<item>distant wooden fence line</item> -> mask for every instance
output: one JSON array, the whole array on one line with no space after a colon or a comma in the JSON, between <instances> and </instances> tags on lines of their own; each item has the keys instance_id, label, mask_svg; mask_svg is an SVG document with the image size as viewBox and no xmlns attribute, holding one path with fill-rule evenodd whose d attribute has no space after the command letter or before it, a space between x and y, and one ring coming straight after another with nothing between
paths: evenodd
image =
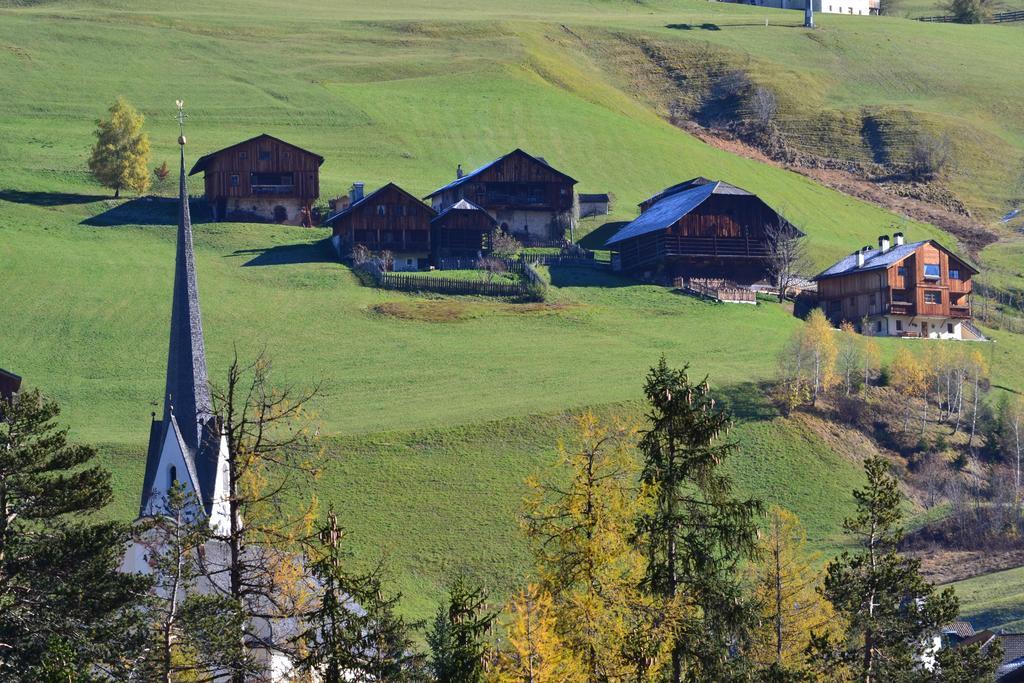
<instances>
[{"instance_id":1,"label":"distant wooden fence line","mask_svg":"<svg viewBox=\"0 0 1024 683\"><path fill-rule=\"evenodd\" d=\"M355 267L370 277L377 286L383 289L411 292L429 292L453 295L468 295L543 299L548 285L543 278L530 263L522 259L514 261L505 261L506 268L511 272L521 274L522 278L520 282L504 282L480 280L473 280L406 272L390 272L382 270L376 261L370 260Z\"/></svg>"},{"instance_id":2,"label":"distant wooden fence line","mask_svg":"<svg viewBox=\"0 0 1024 683\"><path fill-rule=\"evenodd\" d=\"M1024 10L1016 10L992 14L991 23L1000 23L1024 21ZM955 23L955 17L951 15L943 15L939 16L920 17L916 20L924 22L951 23Z\"/></svg>"},{"instance_id":3,"label":"distant wooden fence line","mask_svg":"<svg viewBox=\"0 0 1024 683\"><path fill-rule=\"evenodd\" d=\"M727 283L708 280L686 279L680 277L675 279L674 288L723 302L732 303L756 303L756 292Z\"/></svg>"}]
</instances>

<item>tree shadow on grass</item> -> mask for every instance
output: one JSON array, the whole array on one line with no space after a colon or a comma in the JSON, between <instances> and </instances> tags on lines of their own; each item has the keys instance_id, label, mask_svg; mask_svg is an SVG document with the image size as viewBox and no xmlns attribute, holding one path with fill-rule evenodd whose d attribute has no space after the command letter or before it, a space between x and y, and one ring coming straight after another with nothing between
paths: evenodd
<instances>
[{"instance_id":1,"label":"tree shadow on grass","mask_svg":"<svg viewBox=\"0 0 1024 683\"><path fill-rule=\"evenodd\" d=\"M551 265L549 269L551 285L558 287L594 287L609 288L635 286L637 282L624 276L614 273L605 267L577 266L571 266Z\"/></svg>"},{"instance_id":2,"label":"tree shadow on grass","mask_svg":"<svg viewBox=\"0 0 1024 683\"><path fill-rule=\"evenodd\" d=\"M252 256L249 260L244 263L242 267L288 265L308 263L336 263L337 259L328 240L320 240L315 242L273 246L275 247L237 250L225 258Z\"/></svg>"},{"instance_id":3,"label":"tree shadow on grass","mask_svg":"<svg viewBox=\"0 0 1024 683\"><path fill-rule=\"evenodd\" d=\"M736 420L740 422L767 421L780 416L780 412L772 403L767 394L769 387L766 383L744 382L729 385L720 389L715 389L713 395L722 402L723 406L730 411Z\"/></svg>"},{"instance_id":4,"label":"tree shadow on grass","mask_svg":"<svg viewBox=\"0 0 1024 683\"><path fill-rule=\"evenodd\" d=\"M2 189L0 193L0 200L16 203L45 207L86 204L111 199L110 195L89 195L72 193L50 192L36 192L11 189Z\"/></svg>"},{"instance_id":5,"label":"tree shadow on grass","mask_svg":"<svg viewBox=\"0 0 1024 683\"><path fill-rule=\"evenodd\" d=\"M695 29L717 31L721 29L718 24L710 23L705 23L698 25L686 23L673 23L665 26L666 28L680 30L693 30Z\"/></svg>"},{"instance_id":6,"label":"tree shadow on grass","mask_svg":"<svg viewBox=\"0 0 1024 683\"><path fill-rule=\"evenodd\" d=\"M176 225L178 221L179 202L178 198L147 196L126 201L103 212L82 221L81 225L96 227L113 227L125 225ZM206 200L189 200L191 223L198 224L209 222L210 214Z\"/></svg>"},{"instance_id":7,"label":"tree shadow on grass","mask_svg":"<svg viewBox=\"0 0 1024 683\"><path fill-rule=\"evenodd\" d=\"M577 243L581 248L597 251L608 249L604 244L621 229L628 222L624 221L609 221L598 227L580 239Z\"/></svg>"}]
</instances>

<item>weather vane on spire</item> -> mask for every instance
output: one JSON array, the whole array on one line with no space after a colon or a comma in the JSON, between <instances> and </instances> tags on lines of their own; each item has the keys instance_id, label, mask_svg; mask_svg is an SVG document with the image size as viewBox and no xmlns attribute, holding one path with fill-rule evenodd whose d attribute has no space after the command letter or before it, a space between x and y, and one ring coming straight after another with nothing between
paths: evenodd
<instances>
[{"instance_id":1,"label":"weather vane on spire","mask_svg":"<svg viewBox=\"0 0 1024 683\"><path fill-rule=\"evenodd\" d=\"M179 124L179 145L185 145L186 141L184 133L184 121L187 116L184 111L184 101L181 99L176 100L176 104L178 111L176 117Z\"/></svg>"}]
</instances>

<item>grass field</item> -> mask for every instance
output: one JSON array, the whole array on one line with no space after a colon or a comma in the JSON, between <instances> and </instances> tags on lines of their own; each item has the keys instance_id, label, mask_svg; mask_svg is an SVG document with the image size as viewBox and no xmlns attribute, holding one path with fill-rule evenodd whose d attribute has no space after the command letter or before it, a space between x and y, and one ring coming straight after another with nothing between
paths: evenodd
<instances>
[{"instance_id":1,"label":"grass field","mask_svg":"<svg viewBox=\"0 0 1024 683\"><path fill-rule=\"evenodd\" d=\"M391 179L420 195L450 180L458 162L468 169L520 145L581 180L579 190L616 193L615 221L632 217L635 202L664 186L697 174L726 179L756 192L802 225L819 267L897 225L913 239L948 236L814 184L800 176L708 147L663 121L650 84L633 89L624 84L637 62L612 69L607 61L640 35L682 50L719 50L748 59L752 70L794 92L815 92L815 105L827 109L904 105L993 135L1007 162L966 191L984 213L1010 200L999 173L1015 164L1022 145L1020 74L1009 72L1020 33L1006 27L931 26L894 19L825 17L814 35L790 26L796 15L734 5L686 1L638 4L609 0L505 3L410 0L373 4L263 1L168 6L149 1L0 3L0 290L0 363L61 401L75 437L99 444L118 486L113 514L128 519L136 510L149 417L162 392L173 254L173 203L157 198L111 202L84 172L94 119L120 93L147 112L156 165L176 155L172 102L183 96L188 106L189 159L263 131L322 153L324 195L338 193L358 179L372 188ZM587 269L551 268L551 298L545 305L514 305L472 298L419 297L366 288L323 247L321 230L237 224L199 224L194 231L210 370L218 378L235 344L245 356L267 348L281 382L323 385L316 404L332 459L317 492L324 503L336 505L365 559L387 554L412 615L425 615L449 572L464 565L502 592L521 575L527 559L515 523L525 476L551 464L556 443L571 427L571 414L589 405L607 416L636 417L643 375L661 353L711 380L738 412L741 452L731 466L741 489L790 506L806 521L815 547L834 551L859 473L855 454L835 452L817 435L776 415L757 400L753 385L772 376L778 350L799 323L782 306L720 306ZM1021 338L1003 334L988 348L999 387L1024 390ZM719 29L685 31L667 26L684 23ZM996 257L1013 279L1013 255Z\"/></svg>"}]
</instances>

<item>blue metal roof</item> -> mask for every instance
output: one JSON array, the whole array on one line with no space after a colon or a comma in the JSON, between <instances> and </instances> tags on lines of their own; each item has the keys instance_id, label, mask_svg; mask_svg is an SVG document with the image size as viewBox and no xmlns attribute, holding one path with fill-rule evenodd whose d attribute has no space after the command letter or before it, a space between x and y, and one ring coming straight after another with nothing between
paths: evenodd
<instances>
[{"instance_id":1,"label":"blue metal roof","mask_svg":"<svg viewBox=\"0 0 1024 683\"><path fill-rule=\"evenodd\" d=\"M637 218L622 228L604 244L607 246L649 233L664 230L692 211L709 198L719 186L719 182L713 182L668 196L654 204Z\"/></svg>"},{"instance_id":2,"label":"blue metal roof","mask_svg":"<svg viewBox=\"0 0 1024 683\"><path fill-rule=\"evenodd\" d=\"M876 248L863 252L864 256L864 266L857 267L857 254L855 253L847 256L815 277L814 279L817 280L844 275L851 272L861 272L878 269L887 268L913 254L917 248L926 243L924 240L892 247L888 251L883 252Z\"/></svg>"}]
</instances>

